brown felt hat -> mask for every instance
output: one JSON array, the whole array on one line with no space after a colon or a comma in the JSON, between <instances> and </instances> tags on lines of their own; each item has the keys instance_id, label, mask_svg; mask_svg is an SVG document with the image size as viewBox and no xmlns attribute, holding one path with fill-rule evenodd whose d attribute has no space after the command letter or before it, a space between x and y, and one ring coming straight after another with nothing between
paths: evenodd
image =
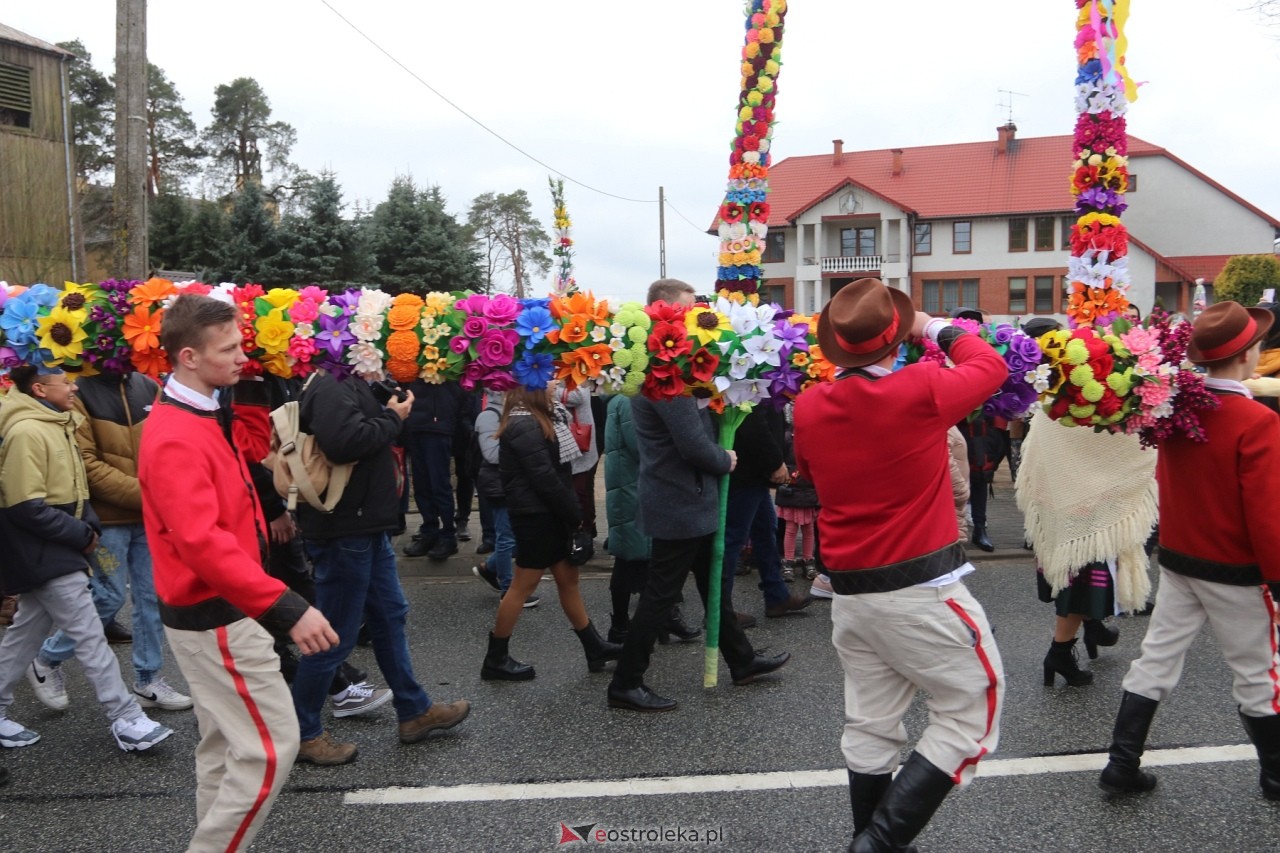
<instances>
[{"instance_id":1,"label":"brown felt hat","mask_svg":"<svg viewBox=\"0 0 1280 853\"><path fill-rule=\"evenodd\" d=\"M1247 350L1266 336L1274 320L1272 312L1265 308L1246 308L1235 302L1219 302L1209 307L1194 321L1191 341L1187 350L1187 359L1196 364L1205 364L1230 359Z\"/></svg>"},{"instance_id":2,"label":"brown felt hat","mask_svg":"<svg viewBox=\"0 0 1280 853\"><path fill-rule=\"evenodd\" d=\"M850 283L837 292L819 315L817 327L817 337L825 358L839 367L853 368L874 364L893 352L910 333L915 319L915 309L910 296L902 291L885 286L879 279L865 278Z\"/></svg>"}]
</instances>

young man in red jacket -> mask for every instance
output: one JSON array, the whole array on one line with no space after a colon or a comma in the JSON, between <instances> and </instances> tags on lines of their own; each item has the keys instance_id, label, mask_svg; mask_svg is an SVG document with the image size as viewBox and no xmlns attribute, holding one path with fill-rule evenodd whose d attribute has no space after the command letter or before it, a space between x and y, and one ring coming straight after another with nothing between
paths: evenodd
<instances>
[{"instance_id":1,"label":"young man in red jacket","mask_svg":"<svg viewBox=\"0 0 1280 853\"><path fill-rule=\"evenodd\" d=\"M1280 658L1277 654L1278 596L1280 589L1280 518L1270 497L1280 482L1280 415L1253 400L1242 382L1253 374L1274 315L1269 310L1225 302L1208 307L1196 321L1186 357L1209 370L1205 385L1220 401L1219 408L1199 413L1208 442L1197 442L1178 432L1160 442L1157 472L1159 491L1160 580L1154 609L1140 655L1123 680L1124 694L1115 725L1109 761L1098 782L1111 793L1146 792L1156 787L1156 776L1139 768L1148 731L1158 706L1178 683L1187 650L1207 620L1233 675L1233 693L1244 728L1257 750L1261 766L1260 785L1267 800L1280 800Z\"/></svg>"},{"instance_id":2,"label":"young man in red jacket","mask_svg":"<svg viewBox=\"0 0 1280 853\"><path fill-rule=\"evenodd\" d=\"M165 312L161 338L174 370L143 430L139 468L144 522L154 561L154 577L167 638L190 689L202 737L197 750L197 828L188 851L232 851L248 847L260 829L292 765L299 746L299 729L289 690L283 682L271 632L287 634L306 655L326 650L339 640L322 614L263 570L268 535L246 465L232 439L230 422L214 397L218 389L236 384L246 360L233 306L208 297L183 294Z\"/></svg>"},{"instance_id":3,"label":"young man in red jacket","mask_svg":"<svg viewBox=\"0 0 1280 853\"><path fill-rule=\"evenodd\" d=\"M819 523L823 558L833 586L833 640L845 671L846 720L842 746L848 770L855 834L850 851L905 850L953 787L971 780L978 760L996 747L1004 686L1002 663L983 610L959 580L973 569L959 543L949 470L948 429L988 398L1008 374L1003 361L989 345L942 320L915 311L908 295L875 279L859 279L837 292L818 320L818 337L824 357L845 370L836 382L812 387L798 398L793 416L798 473L815 484L821 504ZM918 688L928 691L931 723L894 780L906 734L901 720ZM900 344L909 336L933 338L955 364L952 370L924 362L891 372Z\"/></svg>"}]
</instances>

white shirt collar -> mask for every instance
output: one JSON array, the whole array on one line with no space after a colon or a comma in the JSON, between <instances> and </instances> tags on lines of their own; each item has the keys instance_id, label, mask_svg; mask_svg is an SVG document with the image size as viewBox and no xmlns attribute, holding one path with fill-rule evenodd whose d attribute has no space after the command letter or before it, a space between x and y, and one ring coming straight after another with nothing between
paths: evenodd
<instances>
[{"instance_id":1,"label":"white shirt collar","mask_svg":"<svg viewBox=\"0 0 1280 853\"><path fill-rule=\"evenodd\" d=\"M1253 395L1247 387L1242 383L1236 380L1207 377L1203 380L1206 388L1241 394L1247 398L1252 399Z\"/></svg>"},{"instance_id":2,"label":"white shirt collar","mask_svg":"<svg viewBox=\"0 0 1280 853\"><path fill-rule=\"evenodd\" d=\"M168 379L165 386L165 393L177 400L194 408L206 411L217 411L220 407L218 401L213 397L205 395L192 389L178 381L172 374Z\"/></svg>"}]
</instances>

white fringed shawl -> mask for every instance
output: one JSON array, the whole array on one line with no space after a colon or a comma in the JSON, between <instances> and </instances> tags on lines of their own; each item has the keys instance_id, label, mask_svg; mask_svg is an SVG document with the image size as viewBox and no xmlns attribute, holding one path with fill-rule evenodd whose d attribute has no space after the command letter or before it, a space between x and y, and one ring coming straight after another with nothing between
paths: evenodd
<instances>
[{"instance_id":1,"label":"white fringed shawl","mask_svg":"<svg viewBox=\"0 0 1280 853\"><path fill-rule=\"evenodd\" d=\"M1081 567L1093 562L1116 561L1116 599L1121 611L1141 610L1150 592L1149 561L1143 547L1158 519L1157 488L1154 473L1157 452L1141 449L1137 436L1097 433L1087 427L1062 427L1037 410L1022 447L1022 458L1016 481L1016 501L1023 514L1026 533L1054 595L1070 584Z\"/></svg>"}]
</instances>

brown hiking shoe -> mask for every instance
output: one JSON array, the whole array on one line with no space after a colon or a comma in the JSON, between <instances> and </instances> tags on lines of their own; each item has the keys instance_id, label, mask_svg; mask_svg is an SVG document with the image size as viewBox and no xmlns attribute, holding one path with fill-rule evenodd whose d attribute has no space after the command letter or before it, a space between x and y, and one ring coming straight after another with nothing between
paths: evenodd
<instances>
[{"instance_id":1,"label":"brown hiking shoe","mask_svg":"<svg viewBox=\"0 0 1280 853\"><path fill-rule=\"evenodd\" d=\"M323 732L319 737L301 742L296 761L301 762L307 762L323 766L339 765L349 763L355 759L358 749L356 745L351 743L341 743L334 741L328 732Z\"/></svg>"},{"instance_id":2,"label":"brown hiking shoe","mask_svg":"<svg viewBox=\"0 0 1280 853\"><path fill-rule=\"evenodd\" d=\"M399 724L399 737L402 743L415 743L424 739L434 730L451 728L461 722L468 716L470 709L469 701L459 700L452 703L434 703L428 711L412 719Z\"/></svg>"}]
</instances>

